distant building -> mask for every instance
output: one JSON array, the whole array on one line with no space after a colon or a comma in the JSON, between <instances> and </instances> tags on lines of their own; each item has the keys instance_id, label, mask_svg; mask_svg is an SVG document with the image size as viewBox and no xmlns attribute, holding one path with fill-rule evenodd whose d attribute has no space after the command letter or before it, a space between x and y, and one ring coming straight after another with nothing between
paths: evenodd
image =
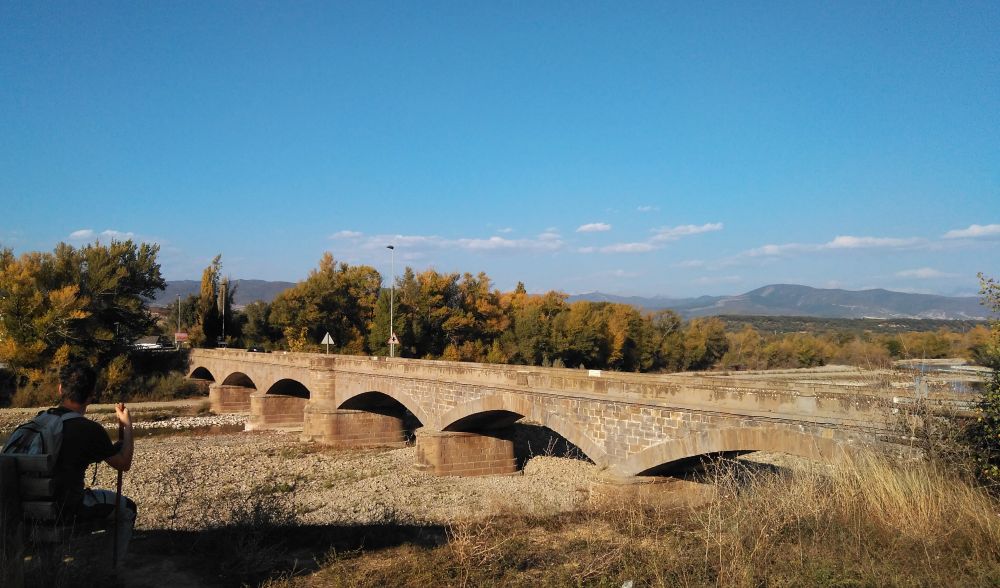
<instances>
[{"instance_id":1,"label":"distant building","mask_svg":"<svg viewBox=\"0 0 1000 588\"><path fill-rule=\"evenodd\" d=\"M133 342L132 348L138 350L150 350L163 349L168 347L172 347L162 336L156 335L151 335L149 336L142 337Z\"/></svg>"}]
</instances>

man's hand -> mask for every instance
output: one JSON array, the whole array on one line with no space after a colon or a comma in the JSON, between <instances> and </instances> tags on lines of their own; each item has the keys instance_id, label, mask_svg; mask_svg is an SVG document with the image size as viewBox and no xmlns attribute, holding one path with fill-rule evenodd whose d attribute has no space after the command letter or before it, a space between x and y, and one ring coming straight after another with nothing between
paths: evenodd
<instances>
[{"instance_id":1,"label":"man's hand","mask_svg":"<svg viewBox=\"0 0 1000 588\"><path fill-rule=\"evenodd\" d=\"M118 452L105 460L108 465L120 471L128 471L131 467L134 451L133 428L130 414L124 403L117 403L115 406L116 415L122 432L121 442L121 446Z\"/></svg>"},{"instance_id":2,"label":"man's hand","mask_svg":"<svg viewBox=\"0 0 1000 588\"><path fill-rule=\"evenodd\" d=\"M124 403L117 403L115 406L116 416L120 425L130 430L132 427L131 417L128 409Z\"/></svg>"}]
</instances>

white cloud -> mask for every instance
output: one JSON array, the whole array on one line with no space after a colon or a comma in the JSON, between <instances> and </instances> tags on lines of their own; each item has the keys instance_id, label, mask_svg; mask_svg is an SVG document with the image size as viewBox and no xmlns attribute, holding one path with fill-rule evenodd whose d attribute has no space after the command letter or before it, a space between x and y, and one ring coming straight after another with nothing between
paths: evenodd
<instances>
[{"instance_id":1,"label":"white cloud","mask_svg":"<svg viewBox=\"0 0 1000 588\"><path fill-rule=\"evenodd\" d=\"M872 248L896 248L909 246L917 244L920 240L916 238L897 238L875 237L837 236L831 241L823 245L822 248L827 249L849 249Z\"/></svg>"},{"instance_id":2,"label":"white cloud","mask_svg":"<svg viewBox=\"0 0 1000 588\"><path fill-rule=\"evenodd\" d=\"M342 230L330 236L331 239L352 239L362 237L364 233L360 232L351 230Z\"/></svg>"},{"instance_id":3,"label":"white cloud","mask_svg":"<svg viewBox=\"0 0 1000 588\"><path fill-rule=\"evenodd\" d=\"M829 242L818 244L789 243L781 244L769 244L742 252L738 257L773 257L797 253L830 250L891 248L899 249L916 246L925 242L920 238L865 237L845 236L837 236Z\"/></svg>"},{"instance_id":4,"label":"white cloud","mask_svg":"<svg viewBox=\"0 0 1000 588\"><path fill-rule=\"evenodd\" d=\"M973 238L1000 235L1000 224L981 225L973 224L968 227L969 228L952 230L944 234L943 238L947 239L966 238Z\"/></svg>"},{"instance_id":5,"label":"white cloud","mask_svg":"<svg viewBox=\"0 0 1000 588\"><path fill-rule=\"evenodd\" d=\"M458 239L454 241L455 245L461 248L474 251L505 250L554 250L560 248L563 244L557 239L541 239L537 240L525 239L508 239L495 236L486 239L470 238Z\"/></svg>"},{"instance_id":6,"label":"white cloud","mask_svg":"<svg viewBox=\"0 0 1000 588\"><path fill-rule=\"evenodd\" d=\"M561 235L553 229L547 229L546 231L538 235L538 239L544 241L557 241L561 239Z\"/></svg>"},{"instance_id":7,"label":"white cloud","mask_svg":"<svg viewBox=\"0 0 1000 588\"><path fill-rule=\"evenodd\" d=\"M676 240L682 237L708 232L719 231L723 229L723 223L708 223L701 225L681 225L673 227L662 227L654 231L654 235L651 241L669 241Z\"/></svg>"},{"instance_id":8,"label":"white cloud","mask_svg":"<svg viewBox=\"0 0 1000 588\"><path fill-rule=\"evenodd\" d=\"M900 271L895 274L898 277L924 279L935 279L955 277L955 274L947 273L928 267L913 269Z\"/></svg>"},{"instance_id":9,"label":"white cloud","mask_svg":"<svg viewBox=\"0 0 1000 588\"><path fill-rule=\"evenodd\" d=\"M650 205L643 205L637 207L637 211L642 212L650 212L659 211L660 209L659 207Z\"/></svg>"},{"instance_id":10,"label":"white cloud","mask_svg":"<svg viewBox=\"0 0 1000 588\"><path fill-rule=\"evenodd\" d=\"M582 225L576 229L576 232L603 232L611 230L611 225L606 223L600 222L593 223L589 223Z\"/></svg>"},{"instance_id":11,"label":"white cloud","mask_svg":"<svg viewBox=\"0 0 1000 588\"><path fill-rule=\"evenodd\" d=\"M126 232L108 229L101 232L100 236L106 237L113 240L126 240L134 238L135 234L132 232Z\"/></svg>"},{"instance_id":12,"label":"white cloud","mask_svg":"<svg viewBox=\"0 0 1000 588\"><path fill-rule=\"evenodd\" d=\"M514 229L510 227L504 227L506 228L501 228L496 231L498 233L503 234L507 234L511 233L515 230Z\"/></svg>"},{"instance_id":13,"label":"white cloud","mask_svg":"<svg viewBox=\"0 0 1000 588\"><path fill-rule=\"evenodd\" d=\"M648 252L657 248L654 245L648 242L635 242L631 243L621 243L605 246L598 249L601 253L639 253Z\"/></svg>"},{"instance_id":14,"label":"white cloud","mask_svg":"<svg viewBox=\"0 0 1000 588\"><path fill-rule=\"evenodd\" d=\"M361 246L364 249L379 249L391 244L396 246L397 252L439 249L463 249L469 251L512 251L517 250L540 251L553 251L561 249L564 245L558 234L552 233L544 233L536 239L510 239L498 236L493 236L486 238L463 238L449 239L434 235L377 235L368 237Z\"/></svg>"},{"instance_id":15,"label":"white cloud","mask_svg":"<svg viewBox=\"0 0 1000 588\"><path fill-rule=\"evenodd\" d=\"M809 250L818 248L818 246L813 246L795 243L789 243L785 244L769 244L756 248L745 251L739 255L746 257L755 257L778 256L790 253Z\"/></svg>"},{"instance_id":16,"label":"white cloud","mask_svg":"<svg viewBox=\"0 0 1000 588\"><path fill-rule=\"evenodd\" d=\"M679 262L673 265L676 267L685 268L697 268L704 267L707 263L703 260L694 259L692 260L687 260Z\"/></svg>"},{"instance_id":17,"label":"white cloud","mask_svg":"<svg viewBox=\"0 0 1000 588\"><path fill-rule=\"evenodd\" d=\"M98 234L92 229L80 229L69 234L69 239L76 240L89 240L96 236L103 237L113 240L124 240L133 239L136 237L135 233L115 230L111 229L106 229Z\"/></svg>"}]
</instances>

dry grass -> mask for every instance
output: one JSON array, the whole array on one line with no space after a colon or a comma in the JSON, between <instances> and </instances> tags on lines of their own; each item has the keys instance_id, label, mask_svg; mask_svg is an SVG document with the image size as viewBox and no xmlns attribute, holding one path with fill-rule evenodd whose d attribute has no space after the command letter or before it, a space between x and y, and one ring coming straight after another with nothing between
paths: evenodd
<instances>
[{"instance_id":1,"label":"dry grass","mask_svg":"<svg viewBox=\"0 0 1000 588\"><path fill-rule=\"evenodd\" d=\"M1000 580L1000 505L983 492L929 463L896 464L878 457L864 457L835 469L822 467L793 474L749 469L735 461L715 466L710 482L717 487L717 498L699 506L664 506L623 495L620 500L575 513L539 517L514 513L451 525L445 545L421 548L406 545L377 552L332 553L320 571L303 577L290 577L270 582L270 586L507 585L556 586L573 585L618 586L631 579L636 586L889 585L996 585Z\"/></svg>"}]
</instances>

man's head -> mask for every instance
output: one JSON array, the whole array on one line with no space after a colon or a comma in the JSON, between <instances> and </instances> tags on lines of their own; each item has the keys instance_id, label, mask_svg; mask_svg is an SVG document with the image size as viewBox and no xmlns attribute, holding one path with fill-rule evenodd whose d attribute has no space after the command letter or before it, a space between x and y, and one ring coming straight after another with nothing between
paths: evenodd
<instances>
[{"instance_id":1,"label":"man's head","mask_svg":"<svg viewBox=\"0 0 1000 588\"><path fill-rule=\"evenodd\" d=\"M82 405L86 405L91 401L95 390L96 380L96 373L87 363L75 362L64 366L59 370L60 390L63 402L67 400Z\"/></svg>"}]
</instances>

